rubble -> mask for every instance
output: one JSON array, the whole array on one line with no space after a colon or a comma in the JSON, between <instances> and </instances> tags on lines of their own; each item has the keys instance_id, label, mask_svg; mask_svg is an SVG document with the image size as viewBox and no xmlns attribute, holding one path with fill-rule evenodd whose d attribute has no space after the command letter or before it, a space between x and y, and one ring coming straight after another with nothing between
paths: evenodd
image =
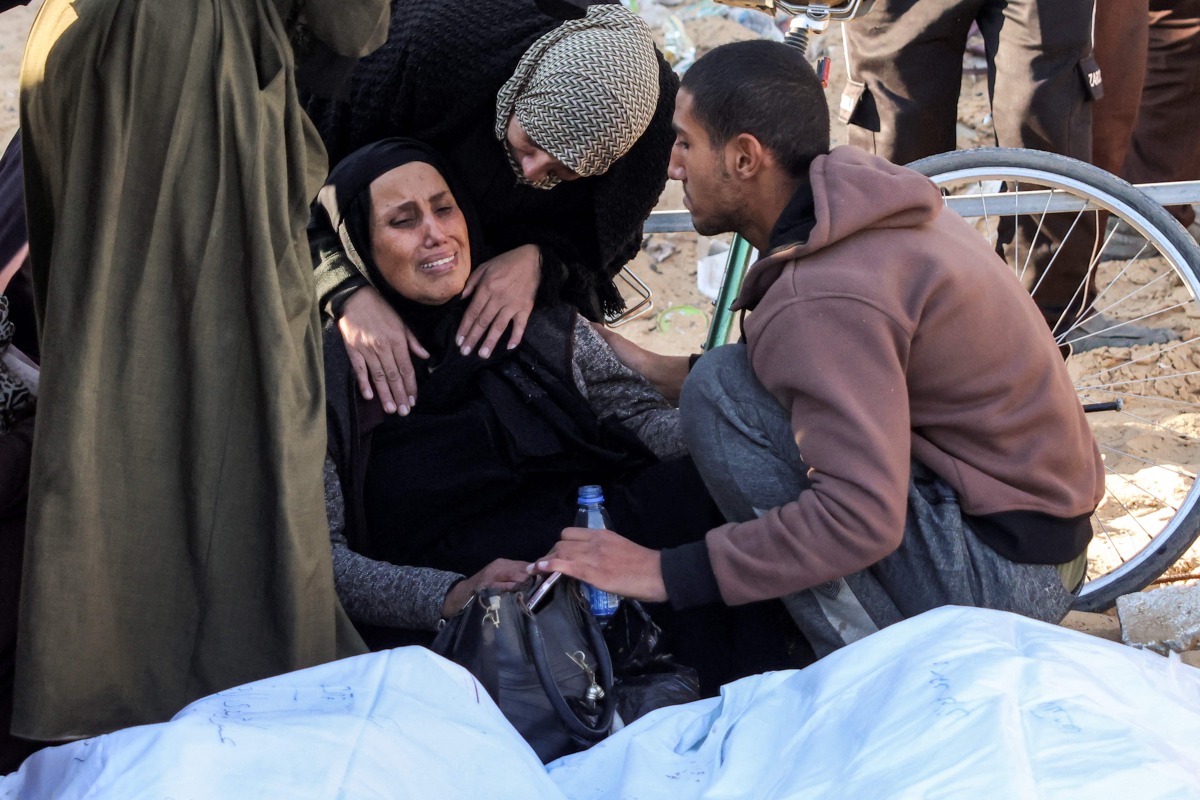
<instances>
[{"instance_id":1,"label":"rubble","mask_svg":"<svg viewBox=\"0 0 1200 800\"><path fill-rule=\"evenodd\" d=\"M1121 641L1128 645L1164 654L1171 652L1181 653L1200 649L1200 586L1173 586L1123 596L1117 599L1117 610L1121 631Z\"/></svg>"}]
</instances>

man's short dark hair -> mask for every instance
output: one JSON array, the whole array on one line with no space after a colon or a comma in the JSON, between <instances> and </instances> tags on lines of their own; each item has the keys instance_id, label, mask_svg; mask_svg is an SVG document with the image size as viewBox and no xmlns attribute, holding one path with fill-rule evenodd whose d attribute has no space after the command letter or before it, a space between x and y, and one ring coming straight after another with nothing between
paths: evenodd
<instances>
[{"instance_id":1,"label":"man's short dark hair","mask_svg":"<svg viewBox=\"0 0 1200 800\"><path fill-rule=\"evenodd\" d=\"M703 127L714 146L721 146L740 133L749 133L759 140L793 177L805 177L812 159L829 151L830 140L828 107L823 88L813 69L798 48L772 41L750 40L719 46L698 60L684 75L680 86L692 96L692 113Z\"/></svg>"}]
</instances>

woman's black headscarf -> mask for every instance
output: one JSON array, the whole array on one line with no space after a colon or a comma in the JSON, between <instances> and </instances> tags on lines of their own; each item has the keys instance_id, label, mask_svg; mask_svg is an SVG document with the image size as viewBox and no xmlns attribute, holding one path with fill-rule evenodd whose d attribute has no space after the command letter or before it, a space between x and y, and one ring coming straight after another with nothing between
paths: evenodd
<instances>
[{"instance_id":1,"label":"woman's black headscarf","mask_svg":"<svg viewBox=\"0 0 1200 800\"><path fill-rule=\"evenodd\" d=\"M418 140L403 138L389 138L364 146L341 161L331 172L325 186L318 195L317 203L338 235L343 248L356 268L400 315L427 348L434 347L440 357L445 341L424 341L446 326L444 321L452 316L461 317L463 309L458 299L440 306L430 306L404 298L390 286L378 268L371 251L371 204L370 187L373 181L394 169L415 162L425 163L435 168L445 180L466 220L473 267L489 258L476 212L464 190L436 151Z\"/></svg>"},{"instance_id":2,"label":"woman's black headscarf","mask_svg":"<svg viewBox=\"0 0 1200 800\"><path fill-rule=\"evenodd\" d=\"M371 182L393 169L415 161L430 164L443 175L467 221L473 265L488 255L473 211L455 178L435 151L417 140L386 139L356 151L337 165L318 197L318 205L337 232L348 257L397 312L431 354L429 362L416 368L421 397L410 416L389 418L371 440L372 477L367 480L367 495L376 480L390 488L366 499L367 505L384 504L376 519L395 518L404 528L403 545L416 550L460 521L477 531L480 521L471 516L534 475L587 476L586 482L597 482L656 460L633 435L621 426L598 419L574 382L571 358L575 311L564 305L535 310L520 346L509 351L503 338L489 359L461 355L454 340L467 303L459 297L437 307L402 298L385 280L371 256ZM492 442L451 442L474 428L472 420L499 434ZM383 536L393 542L376 542L369 548L388 560L407 559L411 554L388 549L402 538ZM443 498L431 510L426 498ZM383 523L371 526L377 534Z\"/></svg>"}]
</instances>

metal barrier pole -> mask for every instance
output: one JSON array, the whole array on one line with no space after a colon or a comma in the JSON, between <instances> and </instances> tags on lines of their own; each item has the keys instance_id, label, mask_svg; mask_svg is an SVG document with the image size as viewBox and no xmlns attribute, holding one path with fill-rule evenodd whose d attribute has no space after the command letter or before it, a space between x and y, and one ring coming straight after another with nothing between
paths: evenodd
<instances>
[{"instance_id":1,"label":"metal barrier pole","mask_svg":"<svg viewBox=\"0 0 1200 800\"><path fill-rule=\"evenodd\" d=\"M706 351L722 345L729 341L734 315L731 306L738 295L753 252L753 247L740 236L735 236L732 240L720 289L716 301L712 320L704 346Z\"/></svg>"}]
</instances>

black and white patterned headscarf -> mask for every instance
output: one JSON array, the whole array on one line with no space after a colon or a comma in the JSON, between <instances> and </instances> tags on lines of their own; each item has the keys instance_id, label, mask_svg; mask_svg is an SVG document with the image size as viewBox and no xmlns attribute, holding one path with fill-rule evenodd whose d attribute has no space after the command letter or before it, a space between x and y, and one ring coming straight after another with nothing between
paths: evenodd
<instances>
[{"instance_id":1,"label":"black and white patterned headscarf","mask_svg":"<svg viewBox=\"0 0 1200 800\"><path fill-rule=\"evenodd\" d=\"M602 174L633 146L649 125L657 107L659 92L659 69L651 33L643 20L620 4L591 5L585 17L568 21L538 39L522 57L513 74L498 93L495 134L503 142L509 120L514 113L531 140L582 177ZM559 180L552 176L534 186L551 189ZM511 154L509 159L520 181L528 183Z\"/></svg>"},{"instance_id":2,"label":"black and white patterned headscarf","mask_svg":"<svg viewBox=\"0 0 1200 800\"><path fill-rule=\"evenodd\" d=\"M16 375L9 370L3 359L11 341L14 325L7 319L8 305L7 298L0 294L0 434L7 432L15 422L32 410L34 403L34 398L28 386Z\"/></svg>"}]
</instances>

